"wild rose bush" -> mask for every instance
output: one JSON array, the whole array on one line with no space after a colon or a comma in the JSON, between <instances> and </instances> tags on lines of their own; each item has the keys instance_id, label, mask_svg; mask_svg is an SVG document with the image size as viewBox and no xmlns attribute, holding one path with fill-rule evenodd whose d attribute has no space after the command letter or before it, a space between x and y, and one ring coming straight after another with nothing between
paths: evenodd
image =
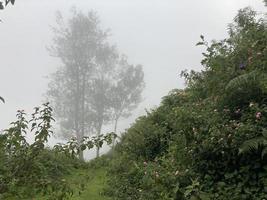
<instances>
[{"instance_id":1,"label":"wild rose bush","mask_svg":"<svg viewBox=\"0 0 267 200\"><path fill-rule=\"evenodd\" d=\"M169 200L174 199L179 200L188 199L217 200L264 199L267 195L267 162L266 158L267 150L267 50L267 37L266 22L251 9L247 8L240 11L229 28L229 37L220 41L214 41L209 45L202 35L198 45L205 45L207 50L202 61L205 70L200 72L182 72L188 86L183 90L175 90L165 97L158 108L148 112L146 116L140 117L130 129L124 134L113 155L113 160L109 174L109 187L105 190L107 194L113 195L114 199L151 200Z\"/></svg>"}]
</instances>

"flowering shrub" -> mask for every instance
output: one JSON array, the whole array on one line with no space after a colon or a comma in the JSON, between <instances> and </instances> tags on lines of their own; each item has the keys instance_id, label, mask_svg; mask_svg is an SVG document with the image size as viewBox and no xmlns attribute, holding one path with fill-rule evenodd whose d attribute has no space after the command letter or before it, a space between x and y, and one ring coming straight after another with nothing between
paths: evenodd
<instances>
[{"instance_id":1,"label":"flowering shrub","mask_svg":"<svg viewBox=\"0 0 267 200\"><path fill-rule=\"evenodd\" d=\"M124 134L120 143L116 146L110 171L109 187L105 190L108 194L113 195L115 199L148 200L191 200L195 199L208 200L232 200L249 199L261 200L267 197L266 185L267 181L267 162L266 158L267 150L267 134L266 130L267 124L267 77L266 73L267 37L266 25L263 19L256 19L256 13L248 8L239 11L234 23L229 27L229 38L209 45L202 36L198 45L206 45L207 49L202 62L206 70L200 72L193 72L189 73L185 71L181 74L186 78L187 87L183 90L174 90L168 96L164 97L160 106L138 119L134 125Z\"/></svg>"}]
</instances>

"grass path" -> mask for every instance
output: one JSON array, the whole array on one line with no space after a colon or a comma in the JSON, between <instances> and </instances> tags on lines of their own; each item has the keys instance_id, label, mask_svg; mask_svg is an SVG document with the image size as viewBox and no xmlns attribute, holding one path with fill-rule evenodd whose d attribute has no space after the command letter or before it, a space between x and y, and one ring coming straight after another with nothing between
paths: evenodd
<instances>
[{"instance_id":1,"label":"grass path","mask_svg":"<svg viewBox=\"0 0 267 200\"><path fill-rule=\"evenodd\" d=\"M93 169L79 170L69 177L69 179L74 187L76 188L78 186L77 190L76 190L72 199L75 200L111 200L111 199L102 195L104 186L105 186L107 180L106 177L106 171L103 167L99 169ZM79 190L81 190L82 188L82 192L79 196ZM82 184L78 184L80 183L82 179Z\"/></svg>"},{"instance_id":2,"label":"grass path","mask_svg":"<svg viewBox=\"0 0 267 200\"><path fill-rule=\"evenodd\" d=\"M78 169L74 171L69 175L64 179L66 179L68 183L70 183L72 189L74 189L74 193L72 197L69 199L74 200L111 200L111 198L109 198L103 195L103 190L105 186L107 181L106 172L107 170L102 167L97 169L93 168L83 169ZM7 200L47 200L50 198L48 197L42 197L38 196L40 197L21 199L19 199L15 197L11 197L4 199Z\"/></svg>"}]
</instances>

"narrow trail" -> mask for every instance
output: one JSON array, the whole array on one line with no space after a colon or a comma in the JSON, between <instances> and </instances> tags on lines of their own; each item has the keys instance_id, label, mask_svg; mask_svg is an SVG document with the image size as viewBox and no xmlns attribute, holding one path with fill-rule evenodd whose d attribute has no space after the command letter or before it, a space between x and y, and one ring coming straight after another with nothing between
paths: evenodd
<instances>
[{"instance_id":1,"label":"narrow trail","mask_svg":"<svg viewBox=\"0 0 267 200\"><path fill-rule=\"evenodd\" d=\"M74 187L77 187L77 191L75 191L75 193L72 199L75 200L110 200L112 199L104 196L103 195L103 189L105 185L107 180L106 175L106 171L103 167L99 169L86 169L80 170L71 175L70 179ZM79 195L79 190L81 190L80 194ZM82 183L78 183L82 181Z\"/></svg>"},{"instance_id":2,"label":"narrow trail","mask_svg":"<svg viewBox=\"0 0 267 200\"><path fill-rule=\"evenodd\" d=\"M106 174L107 172L105 168L102 167L98 169L93 168L85 169L78 169L71 174L66 179L74 190L74 192L73 196L69 199L74 200L111 200L111 198L109 198L103 195L103 190L105 186L107 181L107 177ZM43 197L39 196L39 197L32 198L20 199L21 200L47 200L50 198L48 197ZM16 197L10 197L8 198L4 200L18 200L18 198Z\"/></svg>"}]
</instances>

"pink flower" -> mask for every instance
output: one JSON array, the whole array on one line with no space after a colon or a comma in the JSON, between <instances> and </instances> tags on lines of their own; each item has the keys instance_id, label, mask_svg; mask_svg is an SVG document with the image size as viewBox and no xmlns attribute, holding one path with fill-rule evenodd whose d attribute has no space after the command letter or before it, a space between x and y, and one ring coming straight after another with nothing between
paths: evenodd
<instances>
[{"instance_id":1,"label":"pink flower","mask_svg":"<svg viewBox=\"0 0 267 200\"><path fill-rule=\"evenodd\" d=\"M254 105L254 103L252 102L250 102L249 107L253 107Z\"/></svg>"},{"instance_id":2,"label":"pink flower","mask_svg":"<svg viewBox=\"0 0 267 200\"><path fill-rule=\"evenodd\" d=\"M235 114L239 114L241 110L242 109L237 109L235 112Z\"/></svg>"},{"instance_id":3,"label":"pink flower","mask_svg":"<svg viewBox=\"0 0 267 200\"><path fill-rule=\"evenodd\" d=\"M229 112L230 110L226 108L222 110L225 112Z\"/></svg>"},{"instance_id":4,"label":"pink flower","mask_svg":"<svg viewBox=\"0 0 267 200\"><path fill-rule=\"evenodd\" d=\"M257 112L255 117L257 118L255 119L260 119L262 115L261 112Z\"/></svg>"}]
</instances>

